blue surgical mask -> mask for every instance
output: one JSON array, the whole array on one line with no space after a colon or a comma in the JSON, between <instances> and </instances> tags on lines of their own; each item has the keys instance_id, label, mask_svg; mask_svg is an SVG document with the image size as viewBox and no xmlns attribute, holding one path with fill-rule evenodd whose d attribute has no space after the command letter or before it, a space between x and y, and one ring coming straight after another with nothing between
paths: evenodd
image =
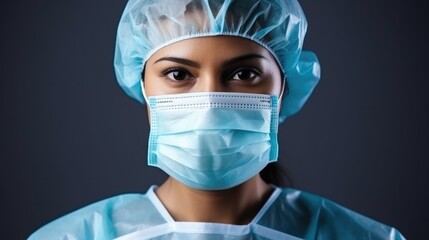
<instances>
[{"instance_id":1,"label":"blue surgical mask","mask_svg":"<svg viewBox=\"0 0 429 240\"><path fill-rule=\"evenodd\" d=\"M278 97L259 94L211 92L176 94L149 97L150 117L151 128L148 147L148 164L160 168L172 177L189 187L206 190L218 190L230 188L239 185L257 174L269 163L277 160L278 154L277 134L278 130Z\"/></svg>"}]
</instances>

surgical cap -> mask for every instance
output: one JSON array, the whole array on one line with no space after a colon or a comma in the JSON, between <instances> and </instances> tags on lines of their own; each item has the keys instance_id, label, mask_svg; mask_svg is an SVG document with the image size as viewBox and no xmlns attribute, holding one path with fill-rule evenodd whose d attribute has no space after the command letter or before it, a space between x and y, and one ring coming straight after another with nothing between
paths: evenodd
<instances>
[{"instance_id":1,"label":"surgical cap","mask_svg":"<svg viewBox=\"0 0 429 240\"><path fill-rule=\"evenodd\" d=\"M310 95L320 78L320 66L316 56L311 52L302 50L307 24L304 14L297 0L139 0L130 0L127 4L118 27L114 64L118 83L129 96L143 103L144 99L141 81L143 68L147 60L158 50L168 45L179 41L198 37L215 36L232 36L241 37L256 42L268 50L276 60L286 79L287 92L285 92L281 102L280 121L299 111Z\"/></svg>"}]
</instances>

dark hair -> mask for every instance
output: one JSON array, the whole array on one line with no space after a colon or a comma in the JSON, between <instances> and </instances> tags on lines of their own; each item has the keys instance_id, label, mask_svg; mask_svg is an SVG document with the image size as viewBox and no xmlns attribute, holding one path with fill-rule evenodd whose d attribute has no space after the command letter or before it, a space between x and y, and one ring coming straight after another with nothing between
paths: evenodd
<instances>
[{"instance_id":1,"label":"dark hair","mask_svg":"<svg viewBox=\"0 0 429 240\"><path fill-rule=\"evenodd\" d=\"M275 162L268 164L260 173L261 178L262 178L266 183L275 185L281 187L293 187L293 183L291 178L288 175L285 169L277 162Z\"/></svg>"}]
</instances>

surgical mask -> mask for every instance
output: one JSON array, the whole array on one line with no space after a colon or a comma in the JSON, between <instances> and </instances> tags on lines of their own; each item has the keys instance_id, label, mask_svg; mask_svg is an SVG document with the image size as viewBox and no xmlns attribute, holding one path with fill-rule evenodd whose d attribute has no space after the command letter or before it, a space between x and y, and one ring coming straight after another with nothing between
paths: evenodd
<instances>
[{"instance_id":1,"label":"surgical mask","mask_svg":"<svg viewBox=\"0 0 429 240\"><path fill-rule=\"evenodd\" d=\"M230 188L239 185L257 174L269 163L277 160L278 154L277 134L278 130L278 97L260 94L203 92L197 93L165 95L148 97L151 128L148 147L148 164L160 168L172 177L190 187L205 190L218 190Z\"/></svg>"}]
</instances>

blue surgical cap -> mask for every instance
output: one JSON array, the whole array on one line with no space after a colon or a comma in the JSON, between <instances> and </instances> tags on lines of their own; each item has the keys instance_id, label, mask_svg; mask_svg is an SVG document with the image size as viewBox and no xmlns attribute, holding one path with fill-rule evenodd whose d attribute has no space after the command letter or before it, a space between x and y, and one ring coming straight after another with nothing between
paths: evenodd
<instances>
[{"instance_id":1,"label":"blue surgical cap","mask_svg":"<svg viewBox=\"0 0 429 240\"><path fill-rule=\"evenodd\" d=\"M303 12L297 0L139 0L130 0L126 6L118 27L114 64L118 83L127 94L140 102L144 103L141 81L143 68L147 60L158 50L168 45L182 40L199 37L214 36L232 36L241 37L256 42L268 50L274 56L286 79L287 92L284 93L281 105L280 122L299 111L309 97L320 78L320 66L314 53L307 51L301 51L307 27L307 23Z\"/></svg>"}]
</instances>

